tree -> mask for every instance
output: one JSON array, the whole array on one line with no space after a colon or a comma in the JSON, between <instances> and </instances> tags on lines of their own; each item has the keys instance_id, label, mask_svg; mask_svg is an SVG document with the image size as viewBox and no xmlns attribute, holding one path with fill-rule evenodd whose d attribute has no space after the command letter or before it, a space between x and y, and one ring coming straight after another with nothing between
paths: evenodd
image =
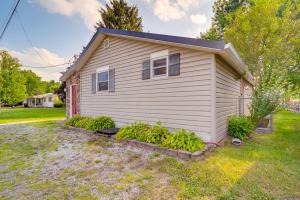
<instances>
[{"instance_id":1,"label":"tree","mask_svg":"<svg viewBox=\"0 0 300 200\"><path fill-rule=\"evenodd\" d=\"M133 31L142 31L143 26L142 25L142 18L138 16L138 8L135 6L130 6L123 0L111 0L109 1L111 2L106 4L106 9L102 8L99 10L102 19L97 23L95 27L96 29L101 28L106 28L117 29Z\"/></svg>"},{"instance_id":2,"label":"tree","mask_svg":"<svg viewBox=\"0 0 300 200\"><path fill-rule=\"evenodd\" d=\"M260 98L253 100L252 109L252 115L259 114L259 118L255 117L256 121L263 117L262 113L266 114L272 110L276 109L280 98L289 93L288 89L292 88L289 79L289 74L293 74L297 73L297 53L300 48L300 21L298 16L300 7L296 5L295 1L291 0L283 0L265 1L257 0L253 6L241 8L235 12L234 17L225 30L224 36L226 41L233 44L254 76L254 98ZM270 107L268 112L260 112L267 107L262 101L268 104L273 102L275 105Z\"/></svg>"},{"instance_id":3,"label":"tree","mask_svg":"<svg viewBox=\"0 0 300 200\"><path fill-rule=\"evenodd\" d=\"M10 56L8 52L4 51L0 51L0 93L1 103L7 104L9 105L13 105L20 102L24 100L26 96L26 88L25 84L26 82L25 78L22 74L20 69L20 65L17 59Z\"/></svg>"},{"instance_id":4,"label":"tree","mask_svg":"<svg viewBox=\"0 0 300 200\"><path fill-rule=\"evenodd\" d=\"M243 6L248 6L252 5L251 0L217 0L214 4L213 8L214 16L212 19L212 26L207 32L201 33L200 34L200 38L210 40L222 40L224 36L224 31L226 27L230 25L230 23L235 16L234 16L236 11Z\"/></svg>"},{"instance_id":5,"label":"tree","mask_svg":"<svg viewBox=\"0 0 300 200\"><path fill-rule=\"evenodd\" d=\"M26 92L28 96L31 96L39 94L45 93L45 88L43 84L42 83L41 77L40 77L30 70L24 70L20 73L22 73L26 80Z\"/></svg>"},{"instance_id":6,"label":"tree","mask_svg":"<svg viewBox=\"0 0 300 200\"><path fill-rule=\"evenodd\" d=\"M66 97L66 90L65 92L66 86L66 82L64 82L66 81L62 82L60 86L55 92L55 94L57 94L62 101L64 103L65 103Z\"/></svg>"}]
</instances>

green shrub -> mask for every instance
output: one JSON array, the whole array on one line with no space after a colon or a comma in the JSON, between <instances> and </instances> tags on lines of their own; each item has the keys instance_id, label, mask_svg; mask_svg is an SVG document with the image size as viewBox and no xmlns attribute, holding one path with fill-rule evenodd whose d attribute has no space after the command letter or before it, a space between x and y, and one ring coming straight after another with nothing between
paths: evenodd
<instances>
[{"instance_id":1,"label":"green shrub","mask_svg":"<svg viewBox=\"0 0 300 200\"><path fill-rule=\"evenodd\" d=\"M101 116L96 118L95 118L91 120L87 128L88 130L95 131L103 129L114 128L115 128L115 124L113 120L110 118L106 116Z\"/></svg>"},{"instance_id":2,"label":"green shrub","mask_svg":"<svg viewBox=\"0 0 300 200\"><path fill-rule=\"evenodd\" d=\"M251 121L248 117L244 116L232 116L229 118L228 129L228 133L231 137L236 138L238 138L242 140L244 139L244 137L250 134L253 128L252 122Z\"/></svg>"},{"instance_id":3,"label":"green shrub","mask_svg":"<svg viewBox=\"0 0 300 200\"><path fill-rule=\"evenodd\" d=\"M60 108L64 107L64 103L59 99L56 99L54 102L54 107L56 108Z\"/></svg>"},{"instance_id":4,"label":"green shrub","mask_svg":"<svg viewBox=\"0 0 300 200\"><path fill-rule=\"evenodd\" d=\"M140 122L135 122L135 123L128 125L125 126L120 129L116 135L116 139L119 140L135 140L144 141L146 140L144 134L150 130L151 126L147 124Z\"/></svg>"},{"instance_id":5,"label":"green shrub","mask_svg":"<svg viewBox=\"0 0 300 200\"><path fill-rule=\"evenodd\" d=\"M78 115L73 116L71 119L70 119L65 122L66 125L69 126L73 126L74 127L76 122L80 121L80 120L85 118L85 117Z\"/></svg>"},{"instance_id":6,"label":"green shrub","mask_svg":"<svg viewBox=\"0 0 300 200\"><path fill-rule=\"evenodd\" d=\"M157 122L154 126L140 122L135 122L135 123L122 127L116 135L116 140L134 140L146 142L155 144L169 148L176 149L186 150L192 152L196 151L204 147L205 145L202 140L198 137L192 132L188 132L184 130L177 131L173 134L165 127L163 127L161 123Z\"/></svg>"},{"instance_id":7,"label":"green shrub","mask_svg":"<svg viewBox=\"0 0 300 200\"><path fill-rule=\"evenodd\" d=\"M194 152L201 149L205 147L205 145L203 141L198 137L196 136L194 132L189 132L183 129L179 130L176 130L174 134L169 134L162 142L162 146L170 148L175 149L185 150L190 152Z\"/></svg>"},{"instance_id":8,"label":"green shrub","mask_svg":"<svg viewBox=\"0 0 300 200\"><path fill-rule=\"evenodd\" d=\"M162 139L163 141L167 136L167 135L171 134L168 128L162 126L161 122L155 122L157 123L153 126L147 131L143 134L145 138L144 141L149 143L160 144L162 143Z\"/></svg>"},{"instance_id":9,"label":"green shrub","mask_svg":"<svg viewBox=\"0 0 300 200\"><path fill-rule=\"evenodd\" d=\"M75 122L74 127L79 128L87 129L88 128L90 124L93 119L88 117L84 117L78 121Z\"/></svg>"}]
</instances>

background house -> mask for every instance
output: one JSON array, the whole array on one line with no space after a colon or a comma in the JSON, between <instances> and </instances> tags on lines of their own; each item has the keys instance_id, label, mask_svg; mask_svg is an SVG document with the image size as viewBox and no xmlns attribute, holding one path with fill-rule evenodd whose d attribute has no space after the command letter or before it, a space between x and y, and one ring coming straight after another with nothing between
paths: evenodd
<instances>
[{"instance_id":1,"label":"background house","mask_svg":"<svg viewBox=\"0 0 300 200\"><path fill-rule=\"evenodd\" d=\"M27 98L24 103L25 103L29 106L27 107L50 107L50 108L54 107L54 101L58 99L58 96L55 94L51 93L48 93L39 95L32 96Z\"/></svg>"},{"instance_id":2,"label":"background house","mask_svg":"<svg viewBox=\"0 0 300 200\"><path fill-rule=\"evenodd\" d=\"M231 44L226 44L222 41L212 41L149 33L107 29L99 29L78 60L61 78L67 85L67 113L68 119L76 114L93 117L101 115L109 115L119 127L135 121L142 121L152 124L159 120L170 129L179 129L183 128L194 132L206 141L218 142L226 136L227 130L227 120L230 115L248 113L246 104L249 100L252 90L252 77L247 68ZM246 99L248 101L240 101Z\"/></svg>"}]
</instances>

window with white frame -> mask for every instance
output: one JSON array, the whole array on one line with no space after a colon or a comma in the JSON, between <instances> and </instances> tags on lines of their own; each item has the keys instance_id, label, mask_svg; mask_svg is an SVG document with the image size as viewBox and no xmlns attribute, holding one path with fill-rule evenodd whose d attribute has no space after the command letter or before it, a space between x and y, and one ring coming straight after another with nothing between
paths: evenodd
<instances>
[{"instance_id":1,"label":"window with white frame","mask_svg":"<svg viewBox=\"0 0 300 200\"><path fill-rule=\"evenodd\" d=\"M102 67L104 68L99 68L97 71L97 85L98 91L106 91L108 90L109 78L109 67Z\"/></svg>"},{"instance_id":2,"label":"window with white frame","mask_svg":"<svg viewBox=\"0 0 300 200\"><path fill-rule=\"evenodd\" d=\"M168 50L163 50L165 51L162 51L151 54L151 73L152 77L156 77L167 76L168 70Z\"/></svg>"}]
</instances>

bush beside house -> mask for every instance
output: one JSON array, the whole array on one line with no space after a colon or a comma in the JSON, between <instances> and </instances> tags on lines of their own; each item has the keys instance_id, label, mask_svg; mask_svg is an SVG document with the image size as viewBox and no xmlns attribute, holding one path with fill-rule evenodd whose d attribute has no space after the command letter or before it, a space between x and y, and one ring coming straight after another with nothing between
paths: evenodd
<instances>
[{"instance_id":1,"label":"bush beside house","mask_svg":"<svg viewBox=\"0 0 300 200\"><path fill-rule=\"evenodd\" d=\"M189 132L183 129L181 130L177 130L173 133L168 130L167 128L162 126L160 122L158 122L153 126L140 122L136 122L126 126L120 129L116 136L116 140L134 140L151 143L164 147L172 149L185 150L185 151L194 152L203 149L205 146L204 142L192 132Z\"/></svg>"},{"instance_id":2,"label":"bush beside house","mask_svg":"<svg viewBox=\"0 0 300 200\"><path fill-rule=\"evenodd\" d=\"M183 129L181 130L177 130L173 133L171 132L159 122L152 126L148 124L141 122L135 122L135 123L125 126L119 130L119 131L116 135L116 140L133 140L155 144L164 147L172 149L189 151L190 152L194 152L199 150L204 149L205 145L202 139L196 136L194 132L189 132ZM106 116L102 116L95 118L91 118L77 115L72 118L66 121L65 125L84 129L94 131L102 129L115 128L115 124L113 120Z\"/></svg>"},{"instance_id":3,"label":"bush beside house","mask_svg":"<svg viewBox=\"0 0 300 200\"><path fill-rule=\"evenodd\" d=\"M243 140L246 136L250 136L249 135L253 129L254 128L252 122L250 118L246 116L234 116L236 115L229 117L228 128L228 135L234 138L239 138L237 139Z\"/></svg>"}]
</instances>

